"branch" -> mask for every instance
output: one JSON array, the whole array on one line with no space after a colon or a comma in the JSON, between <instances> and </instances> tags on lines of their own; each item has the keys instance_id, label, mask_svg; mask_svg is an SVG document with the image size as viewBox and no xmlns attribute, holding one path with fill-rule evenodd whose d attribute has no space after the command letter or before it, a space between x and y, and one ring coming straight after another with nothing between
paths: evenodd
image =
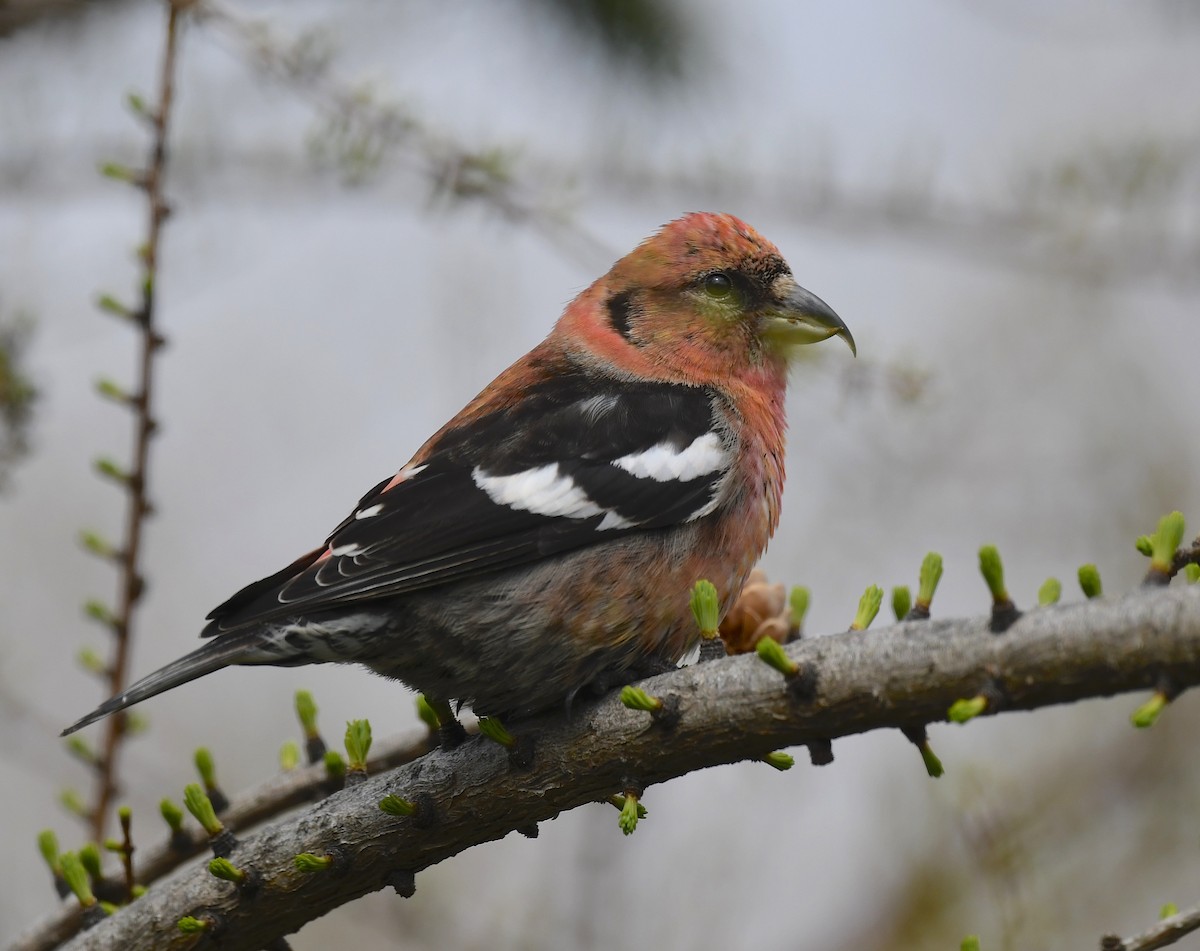
<instances>
[{"instance_id":1,"label":"branch","mask_svg":"<svg viewBox=\"0 0 1200 951\"><path fill-rule=\"evenodd\" d=\"M244 831L329 794L329 776L323 764L296 769L276 775L234 798L220 816L224 825L233 832ZM150 885L207 849L208 838L201 828L192 826L180 830L182 837L177 843L173 837L145 850L140 850L135 878L138 884ZM12 947L12 951L49 951L72 937L81 927L81 908L74 900L65 902L55 911L30 928ZM386 770L412 761L433 749L434 740L427 730L418 734L408 734L382 741L375 746L367 764L370 773Z\"/></svg>"},{"instance_id":2,"label":"branch","mask_svg":"<svg viewBox=\"0 0 1200 951\"><path fill-rule=\"evenodd\" d=\"M957 199L937 184L932 169L900 162L891 181L873 189L838 181L827 154L810 151L775 170L749 169L741 152L686 154L658 166L601 143L569 167L515 149L468 144L439 129L404 97L358 83L339 73L327 44L312 30L290 39L220 0L198 0L196 21L233 39L233 51L309 103L325 124L320 141L349 181L362 182L390 161L428 181L433 199L477 204L541 235L554 248L591 266L615 259L619 253L573 218L568 208L579 199L571 182L583 181L610 199L616 193L634 203L667 198L679 204L742 205L752 195L810 227L848 235L894 233L939 249L1028 271L1110 283L1163 279L1186 290L1197 285L1199 245L1191 233L1178 227L1172 210L1193 200L1190 187L1200 157L1193 142L1122 141L1032 168L1015 168L1012 187L997 199ZM1114 228L1096 225L1109 217L1121 224Z\"/></svg>"},{"instance_id":3,"label":"branch","mask_svg":"<svg viewBox=\"0 0 1200 951\"><path fill-rule=\"evenodd\" d=\"M28 431L34 405L39 394L28 373L27 350L33 326L32 320L26 315L19 312L10 318L0 317L0 491L6 488L8 471L29 449Z\"/></svg>"},{"instance_id":4,"label":"branch","mask_svg":"<svg viewBox=\"0 0 1200 951\"><path fill-rule=\"evenodd\" d=\"M117 611L111 622L115 641L113 658L107 669L109 696L116 696L124 689L131 647L134 616L145 588L140 568L143 528L151 509L148 497L149 447L157 427L152 412L152 391L154 358L164 342L154 322L161 230L169 210L163 194L166 165L168 131L173 101L179 20L186 4L183 0L168 0L165 47L159 75L158 106L147 116L153 132L146 170L134 180L145 193L147 205L147 233L141 252L141 297L138 306L129 315L140 336L139 376L138 390L127 402L135 417L135 436L132 469L123 480L128 496L124 543L117 557L120 575ZM103 746L95 761L97 774L95 802L89 814L92 840L103 841L111 803L119 791L118 762L120 748L128 732L128 717L122 713L109 718L105 726Z\"/></svg>"},{"instance_id":5,"label":"branch","mask_svg":"<svg viewBox=\"0 0 1200 951\"><path fill-rule=\"evenodd\" d=\"M984 693L993 698L988 713L1035 708L1152 687L1164 677L1181 688L1200 683L1200 585L1153 590L1034 610L1022 616L1002 636L990 633L990 617L907 622L889 628L797 641L785 648L815 687L807 700L752 654L701 663L648 680L641 685L650 695L674 697L678 716L665 726L609 697L570 718L545 717L513 725L518 738L535 743L531 767L514 768L504 748L478 737L449 752L440 750L329 797L307 811L243 840L229 858L260 877L262 885L251 899L200 868L174 877L65 947L74 949L138 951L178 946L177 920L186 914L215 922L222 949L252 951L353 899L391 885L407 891L413 874L469 848L628 788L643 788L701 768L760 757L778 748L887 728L904 728L945 719L952 702ZM426 805L414 820L385 815L377 804L389 793ZM302 851L332 858L325 871L300 873L292 861ZM32 933L13 946L13 951L50 947Z\"/></svg>"},{"instance_id":6,"label":"branch","mask_svg":"<svg viewBox=\"0 0 1200 951\"><path fill-rule=\"evenodd\" d=\"M1101 951L1153 951L1169 946L1188 934L1200 928L1200 906L1188 910L1171 916L1158 922L1150 929L1136 936L1124 939L1114 935L1107 935L1100 942Z\"/></svg>"},{"instance_id":7,"label":"branch","mask_svg":"<svg viewBox=\"0 0 1200 951\"><path fill-rule=\"evenodd\" d=\"M589 264L619 257L602 240L571 218L548 187L546 170L519 178L514 174L511 149L464 145L450 136L438 132L413 109L397 100L383 100L363 84L355 84L337 73L321 43L311 32L290 43L276 37L265 21L251 19L217 0L197 0L193 10L197 23L219 29L233 39L240 54L286 88L304 98L328 125L324 135L349 181L359 181L376 169L386 155L398 160L429 182L432 199L483 204L509 222L525 225L543 236L552 246ZM554 179L561 182L569 177L561 171Z\"/></svg>"}]
</instances>

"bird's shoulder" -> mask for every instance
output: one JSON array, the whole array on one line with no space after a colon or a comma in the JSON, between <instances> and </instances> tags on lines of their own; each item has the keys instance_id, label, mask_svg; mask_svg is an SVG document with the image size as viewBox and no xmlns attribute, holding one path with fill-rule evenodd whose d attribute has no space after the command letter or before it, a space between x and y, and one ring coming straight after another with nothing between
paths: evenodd
<instances>
[{"instance_id":1,"label":"bird's shoulder","mask_svg":"<svg viewBox=\"0 0 1200 951\"><path fill-rule=\"evenodd\" d=\"M694 521L712 513L720 503L722 484L733 467L739 441L719 392L707 387L650 380L624 379L576 365L527 380L519 399L497 400L483 412L467 407L397 473L374 485L320 547L279 572L240 591L211 613L207 635L280 616L342 607L365 600L397 595L531 562L626 534Z\"/></svg>"}]
</instances>

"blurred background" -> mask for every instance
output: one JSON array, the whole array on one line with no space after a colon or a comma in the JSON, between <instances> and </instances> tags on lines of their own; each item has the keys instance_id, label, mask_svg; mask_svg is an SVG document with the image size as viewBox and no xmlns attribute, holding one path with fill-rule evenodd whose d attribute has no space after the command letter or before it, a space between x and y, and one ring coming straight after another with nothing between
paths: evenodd
<instances>
[{"instance_id":1,"label":"blurred background","mask_svg":"<svg viewBox=\"0 0 1200 951\"><path fill-rule=\"evenodd\" d=\"M166 349L160 357L145 564L149 585L133 643L136 676L188 651L207 611L239 587L305 552L487 381L544 335L566 302L658 225L690 209L738 213L780 246L801 283L832 304L855 332L860 359L835 346L813 348L794 372L785 519L764 561L771 578L812 588L811 633L844 630L866 584L912 584L927 549L947 560L936 614L980 614L988 605L975 550L994 541L1005 556L1010 593L1025 607L1049 574L1077 599L1076 567L1095 561L1110 593L1133 587L1145 569L1131 542L1174 507L1200 522L1200 7L1189 0L819 2L683 0L517 0L448 4L427 0L243 0L206 11L183 31L167 190L173 205L157 285ZM301 930L293 947L595 948L944 949L977 932L986 950L1095 947L1101 933L1141 931L1164 904L1200 901L1200 701L1186 694L1151 732L1130 729L1136 695L930 731L947 775L930 781L914 748L891 731L837 742L833 766L777 773L756 762L701 772L647 792L650 817L625 839L610 806L593 805L544 824L537 842L512 835L419 874L415 898L373 895ZM114 571L79 547L82 528L120 540L124 498L91 470L94 457L128 458L130 418L94 395L97 377L134 381L136 336L92 304L101 292L133 298L145 213L143 196L96 173L100 161L141 162L149 140L124 103L131 90L152 102L166 18L159 2L0 1L0 613L1 939L57 905L33 840L47 826L76 848L86 831L58 802L64 788L91 797L88 769L66 754L56 733L103 698L75 657L110 647L80 604L113 596ZM280 743L296 736L292 691L313 690L329 737L349 718L370 717L377 737L416 726L412 695L357 669L227 670L143 705L150 729L125 745L121 769L138 843L163 838L156 803L193 780L191 750L211 746L226 791L245 789L275 771Z\"/></svg>"}]
</instances>

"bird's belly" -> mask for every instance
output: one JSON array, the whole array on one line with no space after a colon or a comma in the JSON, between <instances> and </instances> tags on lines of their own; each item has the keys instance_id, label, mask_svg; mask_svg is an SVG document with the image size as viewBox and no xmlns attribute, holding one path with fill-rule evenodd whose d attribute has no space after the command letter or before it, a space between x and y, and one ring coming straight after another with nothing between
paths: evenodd
<instances>
[{"instance_id":1,"label":"bird's belly","mask_svg":"<svg viewBox=\"0 0 1200 951\"><path fill-rule=\"evenodd\" d=\"M700 637L688 605L694 582L704 576L716 586L724 606L738 592L755 558L745 564L724 562L687 535L704 532L700 525L683 529L646 533L639 541L654 548L652 559L625 539L621 544L594 546L534 567L524 567L380 604L393 620L364 644L357 660L379 673L399 680L434 698L469 702L481 714L524 714L555 706L589 685L620 681L622 671L631 676L683 657ZM695 551L707 551L708 557L698 560Z\"/></svg>"}]
</instances>

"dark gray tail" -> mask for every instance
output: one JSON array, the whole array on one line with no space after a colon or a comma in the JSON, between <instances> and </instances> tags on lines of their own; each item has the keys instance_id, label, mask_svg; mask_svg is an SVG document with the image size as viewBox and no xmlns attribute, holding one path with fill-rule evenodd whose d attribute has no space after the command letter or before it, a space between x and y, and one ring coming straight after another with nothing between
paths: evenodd
<instances>
[{"instance_id":1,"label":"dark gray tail","mask_svg":"<svg viewBox=\"0 0 1200 951\"><path fill-rule=\"evenodd\" d=\"M218 638L138 681L120 694L106 701L93 711L62 731L61 735L66 736L102 718L168 690L230 665L251 660L257 653L253 648L257 638L254 633L246 632Z\"/></svg>"}]
</instances>

